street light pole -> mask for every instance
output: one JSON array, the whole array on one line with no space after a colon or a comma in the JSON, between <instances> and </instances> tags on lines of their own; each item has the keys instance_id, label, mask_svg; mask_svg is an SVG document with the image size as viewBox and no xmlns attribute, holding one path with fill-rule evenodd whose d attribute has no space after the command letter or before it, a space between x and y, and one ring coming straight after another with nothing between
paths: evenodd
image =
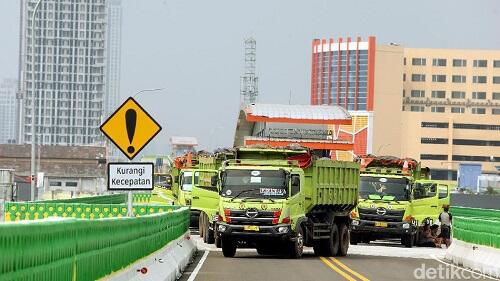
<instances>
[{"instance_id":1,"label":"street light pole","mask_svg":"<svg viewBox=\"0 0 500 281\"><path fill-rule=\"evenodd\" d=\"M131 217L134 215L133 212L133 195L132 191L128 191L127 206L127 216ZM144 92L152 92L164 90L166 88L155 88L151 89L144 89L137 92L132 96L133 98L140 94ZM131 160L128 161L131 162Z\"/></svg>"},{"instance_id":2,"label":"street light pole","mask_svg":"<svg viewBox=\"0 0 500 281\"><path fill-rule=\"evenodd\" d=\"M36 124L35 117L35 37L36 39L35 30L35 16L40 4L42 0L38 0L33 11L31 22L31 30L32 36L31 46L32 50L31 67L31 73L32 91L31 102L32 102L31 107L31 124L31 179L30 177L31 183L31 198L30 196L31 201L35 201L35 187L36 187L34 179L36 171L35 170L35 148L36 144L35 129Z\"/></svg>"}]
</instances>

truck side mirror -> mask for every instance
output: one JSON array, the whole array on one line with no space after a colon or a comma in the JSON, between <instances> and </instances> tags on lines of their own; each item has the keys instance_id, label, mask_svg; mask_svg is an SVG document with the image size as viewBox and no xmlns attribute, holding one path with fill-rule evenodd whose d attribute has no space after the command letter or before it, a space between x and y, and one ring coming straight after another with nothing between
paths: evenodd
<instances>
[{"instance_id":1,"label":"truck side mirror","mask_svg":"<svg viewBox=\"0 0 500 281\"><path fill-rule=\"evenodd\" d=\"M211 185L212 187L216 187L217 185L218 180L218 176L216 175L215 175L211 177Z\"/></svg>"}]
</instances>

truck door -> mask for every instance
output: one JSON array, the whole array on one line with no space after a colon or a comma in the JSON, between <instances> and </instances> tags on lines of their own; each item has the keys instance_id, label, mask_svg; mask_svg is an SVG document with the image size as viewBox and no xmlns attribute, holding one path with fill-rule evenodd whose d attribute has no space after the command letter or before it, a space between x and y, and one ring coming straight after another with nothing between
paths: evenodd
<instances>
[{"instance_id":1,"label":"truck door","mask_svg":"<svg viewBox=\"0 0 500 281\"><path fill-rule=\"evenodd\" d=\"M443 210L443 205L449 205L450 203L450 189L449 185L445 184L438 184L438 193L439 191L438 198L438 211L436 217L440 216L439 215Z\"/></svg>"},{"instance_id":2,"label":"truck door","mask_svg":"<svg viewBox=\"0 0 500 281\"><path fill-rule=\"evenodd\" d=\"M434 222L437 217L436 213L439 211L438 206L438 199L437 184L432 182L417 182L413 189L413 202L412 200L413 214L414 218L422 225L423 220L427 218L431 218Z\"/></svg>"},{"instance_id":3,"label":"truck door","mask_svg":"<svg viewBox=\"0 0 500 281\"><path fill-rule=\"evenodd\" d=\"M197 182L193 185L192 192L192 204L191 208L195 210L199 210L205 212L211 220L218 210L219 202L219 192L217 186L212 186L211 182L212 176L217 176L218 173L217 170L194 170L194 178L197 178Z\"/></svg>"},{"instance_id":4,"label":"truck door","mask_svg":"<svg viewBox=\"0 0 500 281\"><path fill-rule=\"evenodd\" d=\"M289 191L289 199L288 201L290 213L286 215L288 215L291 220L295 222L304 215L303 199L304 197L303 193L301 190L304 180L301 175L292 173L290 178Z\"/></svg>"}]
</instances>

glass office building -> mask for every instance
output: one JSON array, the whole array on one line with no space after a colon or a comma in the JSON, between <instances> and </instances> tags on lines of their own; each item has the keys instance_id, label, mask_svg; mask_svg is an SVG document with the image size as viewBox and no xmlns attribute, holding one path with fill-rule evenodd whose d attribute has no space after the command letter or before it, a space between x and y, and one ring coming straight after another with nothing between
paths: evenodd
<instances>
[{"instance_id":1,"label":"glass office building","mask_svg":"<svg viewBox=\"0 0 500 281\"><path fill-rule=\"evenodd\" d=\"M344 42L344 38L332 39L317 39L313 40L312 53L311 103L313 105L339 105L344 107L350 111L371 111L373 108L373 85L374 67L375 37L369 37L369 41L362 41L359 36L354 42L349 36Z\"/></svg>"}]
</instances>

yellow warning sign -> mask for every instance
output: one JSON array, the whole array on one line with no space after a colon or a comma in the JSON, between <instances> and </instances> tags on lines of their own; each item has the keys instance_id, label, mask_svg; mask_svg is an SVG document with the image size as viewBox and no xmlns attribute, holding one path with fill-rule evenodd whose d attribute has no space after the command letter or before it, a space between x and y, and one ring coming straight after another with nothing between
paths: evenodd
<instances>
[{"instance_id":1,"label":"yellow warning sign","mask_svg":"<svg viewBox=\"0 0 500 281\"><path fill-rule=\"evenodd\" d=\"M100 129L131 161L161 130L161 126L135 101L131 96L101 125Z\"/></svg>"}]
</instances>

